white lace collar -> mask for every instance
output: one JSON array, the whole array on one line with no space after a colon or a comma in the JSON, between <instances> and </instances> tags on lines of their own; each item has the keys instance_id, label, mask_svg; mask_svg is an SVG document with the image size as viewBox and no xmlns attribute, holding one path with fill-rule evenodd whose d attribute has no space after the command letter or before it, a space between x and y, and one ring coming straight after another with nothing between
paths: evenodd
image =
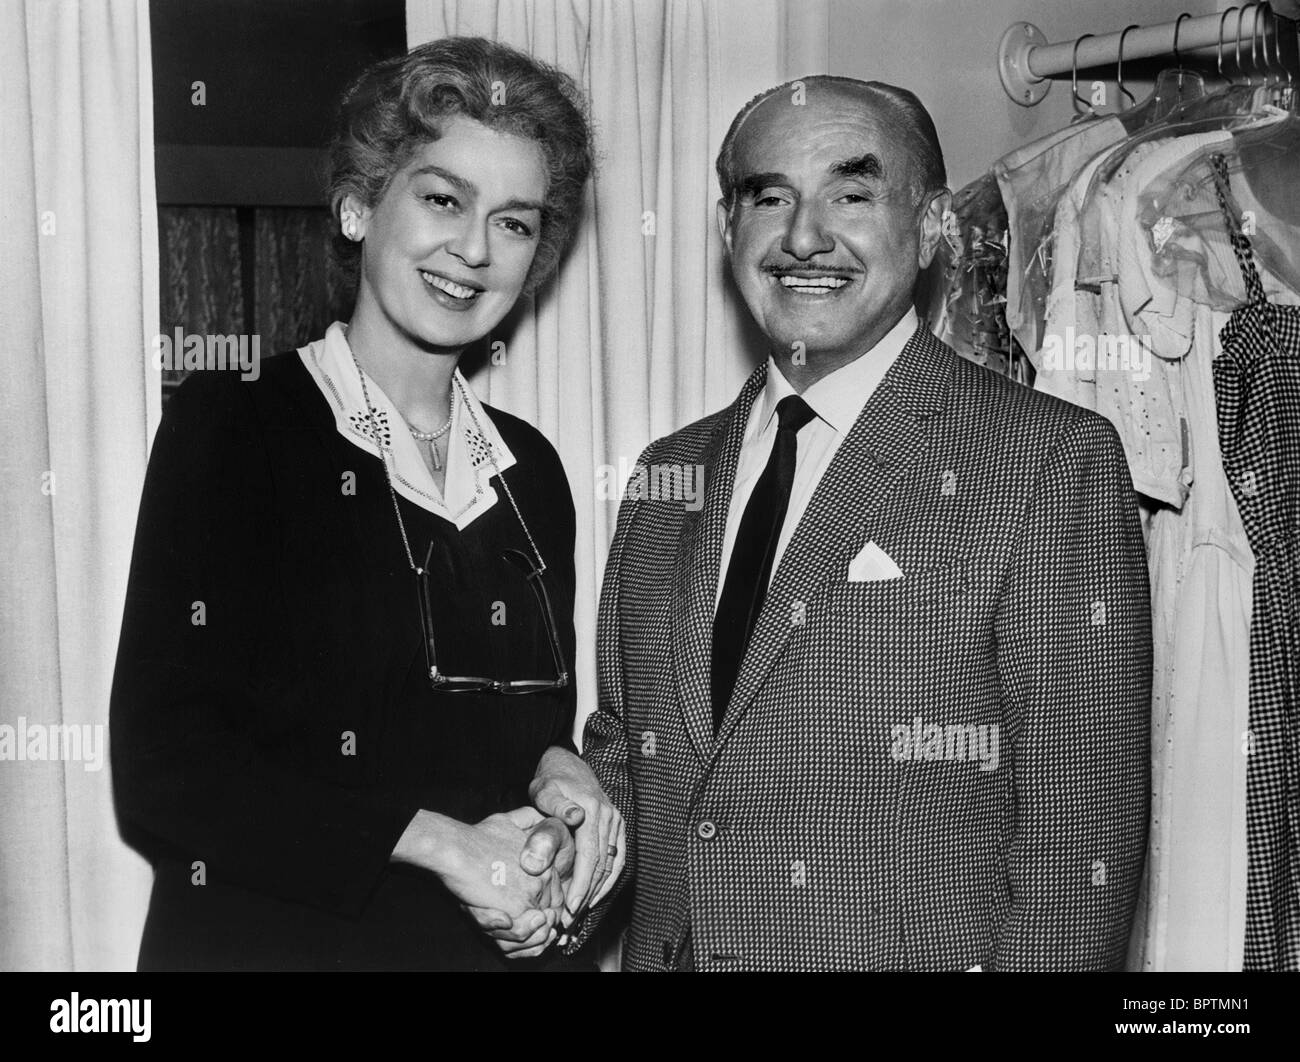
<instances>
[{"instance_id":1,"label":"white lace collar","mask_svg":"<svg viewBox=\"0 0 1300 1062\"><path fill-rule=\"evenodd\" d=\"M377 383L367 375L366 385L377 422L382 452L376 444L373 427L343 323L336 321L329 327L324 338L299 349L298 354L332 410L337 431L352 444L386 462L395 492L423 509L455 524L461 531L497 503L497 493L489 482L490 477L515 465L515 459L459 370L453 373L452 427L449 435L444 492L440 493L403 418Z\"/></svg>"}]
</instances>

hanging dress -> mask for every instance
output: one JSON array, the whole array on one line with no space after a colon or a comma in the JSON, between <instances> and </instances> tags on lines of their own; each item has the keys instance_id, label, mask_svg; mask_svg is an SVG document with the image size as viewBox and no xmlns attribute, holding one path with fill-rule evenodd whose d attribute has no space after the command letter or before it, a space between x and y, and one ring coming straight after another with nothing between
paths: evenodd
<instances>
[{"instance_id":1,"label":"hanging dress","mask_svg":"<svg viewBox=\"0 0 1300 1062\"><path fill-rule=\"evenodd\" d=\"M1241 231L1236 210L1228 202L1228 169L1222 154L1211 157L1219 202L1246 286L1247 304L1233 312L1221 332L1222 353L1212 364L1223 462L1255 557L1250 653L1249 730L1242 742L1248 756L1247 795L1248 884L1244 969L1300 971L1300 735L1297 714L1300 709L1300 307L1279 305L1266 299L1248 239Z\"/></svg>"}]
</instances>

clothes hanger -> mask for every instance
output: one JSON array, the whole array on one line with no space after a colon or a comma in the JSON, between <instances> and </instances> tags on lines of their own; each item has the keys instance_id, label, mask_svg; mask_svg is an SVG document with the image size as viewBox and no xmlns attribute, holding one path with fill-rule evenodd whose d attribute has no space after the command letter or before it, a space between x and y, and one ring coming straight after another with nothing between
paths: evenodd
<instances>
[{"instance_id":1,"label":"clothes hanger","mask_svg":"<svg viewBox=\"0 0 1300 1062\"><path fill-rule=\"evenodd\" d=\"M1291 90L1291 109L1300 114L1300 84L1292 83ZM1300 63L1300 19L1296 19L1296 21L1291 23L1291 27L1296 31L1296 61ZM1291 70L1289 65L1287 71Z\"/></svg>"},{"instance_id":2,"label":"clothes hanger","mask_svg":"<svg viewBox=\"0 0 1300 1062\"><path fill-rule=\"evenodd\" d=\"M1239 73L1245 76L1245 70L1241 58L1241 48L1242 44L1241 33L1244 15L1250 4L1242 7L1238 13L1237 20L1237 31L1234 49L1234 58L1235 64ZM1246 84L1254 84L1248 75L1246 79Z\"/></svg>"},{"instance_id":3,"label":"clothes hanger","mask_svg":"<svg viewBox=\"0 0 1300 1062\"><path fill-rule=\"evenodd\" d=\"M1134 136L1099 168L1088 191L1090 198L1101 182L1108 181L1137 146L1154 138L1186 135L1223 129L1235 131L1238 127L1256 125L1262 113L1259 89L1253 78L1258 71L1258 25L1264 8L1272 9L1267 2L1227 8L1220 16L1218 40L1216 46L1216 70L1220 78L1228 83L1225 88L1174 108L1164 122L1156 123ZM1238 14L1233 46L1235 76L1230 76L1223 71L1224 27L1228 18L1234 11ZM1247 76L1242 57L1244 17L1249 10L1252 16L1251 74ZM1268 140L1270 126L1259 130L1262 140ZM1251 144L1256 140L1249 138L1242 143Z\"/></svg>"},{"instance_id":4,"label":"clothes hanger","mask_svg":"<svg viewBox=\"0 0 1300 1062\"><path fill-rule=\"evenodd\" d=\"M1181 54L1179 48L1181 25L1182 20L1191 17L1190 13L1181 13L1175 23L1173 46L1173 53L1178 76L1177 87L1180 93L1183 87L1183 70Z\"/></svg>"},{"instance_id":5,"label":"clothes hanger","mask_svg":"<svg viewBox=\"0 0 1300 1062\"><path fill-rule=\"evenodd\" d=\"M1116 77L1118 92L1130 99L1129 107L1122 110L1129 110L1137 103L1136 98L1125 86L1123 80L1123 65L1124 43L1127 34L1134 29L1139 28L1138 24L1130 24L1121 33L1118 48Z\"/></svg>"},{"instance_id":6,"label":"clothes hanger","mask_svg":"<svg viewBox=\"0 0 1300 1062\"><path fill-rule=\"evenodd\" d=\"M1263 67L1261 73L1264 85L1270 89L1270 102L1277 106L1280 101L1285 87L1282 76L1285 75L1287 84L1291 81L1290 72L1281 60L1280 19L1272 5L1266 0L1257 12L1253 27L1259 38L1259 48L1263 61ZM1258 25L1260 17L1271 18L1273 34L1273 56L1269 55L1269 26L1266 22L1261 30ZM1254 57L1255 44L1252 38L1252 62Z\"/></svg>"},{"instance_id":7,"label":"clothes hanger","mask_svg":"<svg viewBox=\"0 0 1300 1062\"><path fill-rule=\"evenodd\" d=\"M1200 232L1203 239L1227 240L1228 228L1211 190L1216 179L1209 162L1211 156L1222 156L1228 165L1230 206L1243 220L1243 230L1260 265L1293 290L1300 293L1300 204L1294 190L1300 186L1300 114L1294 108L1294 92L1291 107L1280 121L1231 130L1231 142L1209 147L1179 164L1177 172L1160 176L1142 191L1188 229ZM1281 54L1275 30L1274 58L1270 58L1266 38L1253 48L1256 61L1261 50L1266 67L1262 72L1265 86L1283 82L1278 70ZM1253 77L1261 72L1255 60L1248 83L1253 93L1259 91ZM1289 69L1284 68L1288 84L1293 84ZM1259 25L1258 11L1252 29ZM1300 45L1300 25L1296 30ZM1230 297L1240 299L1240 291Z\"/></svg>"},{"instance_id":8,"label":"clothes hanger","mask_svg":"<svg viewBox=\"0 0 1300 1062\"><path fill-rule=\"evenodd\" d=\"M1272 21L1273 35L1273 56L1271 60L1268 51L1268 27L1266 26L1261 37L1261 50L1263 54L1266 69L1271 71L1270 81L1272 90L1271 103L1284 109L1290 109L1293 92L1293 81L1290 69L1283 62L1281 52L1281 34L1280 17L1270 4L1265 4Z\"/></svg>"},{"instance_id":9,"label":"clothes hanger","mask_svg":"<svg viewBox=\"0 0 1300 1062\"><path fill-rule=\"evenodd\" d=\"M1250 57L1251 69L1247 80L1253 85L1256 74L1260 77L1259 88L1265 89L1270 87L1272 80L1271 72L1268 66L1268 59L1266 41L1264 45L1259 45L1259 19L1266 9L1271 10L1271 5L1265 2L1256 7L1252 16ZM1257 47L1263 51L1264 66L1260 69L1257 56ZM1265 38L1267 32L1265 28Z\"/></svg>"},{"instance_id":10,"label":"clothes hanger","mask_svg":"<svg viewBox=\"0 0 1300 1062\"><path fill-rule=\"evenodd\" d=\"M1259 48L1263 62L1261 74L1264 83L1270 87L1275 86L1277 79L1268 52L1268 28L1266 23L1261 34L1259 30L1259 20L1261 15L1271 14L1272 10L1271 5L1265 1L1257 11L1252 24L1252 65L1255 57L1255 37L1259 36Z\"/></svg>"},{"instance_id":11,"label":"clothes hanger","mask_svg":"<svg viewBox=\"0 0 1300 1062\"><path fill-rule=\"evenodd\" d=\"M1153 122L1134 134L1120 147L1111 153L1093 176L1085 197L1085 203L1090 200L1102 184L1109 181L1137 147L1153 139L1184 135L1231 127L1253 119L1257 112L1255 105L1256 86L1249 82L1241 83L1231 81L1227 88L1211 94L1187 101L1171 109L1164 119ZM1217 68L1222 77L1223 28L1229 15L1237 10L1239 29L1247 9L1258 5L1247 5L1241 8L1231 7L1221 14ZM1240 57L1241 36L1237 32L1235 56ZM1243 71L1238 63L1238 75Z\"/></svg>"},{"instance_id":12,"label":"clothes hanger","mask_svg":"<svg viewBox=\"0 0 1300 1062\"><path fill-rule=\"evenodd\" d=\"M1225 115L1236 113L1246 114L1253 110L1254 98L1253 86L1249 79L1239 80L1244 71L1241 56L1241 37L1244 18L1246 11L1259 5L1248 4L1241 7L1229 7L1221 14L1216 44L1216 70L1219 80L1225 83L1222 87L1204 97L1201 101L1180 109L1172 118L1176 121L1204 116ZM1238 13L1233 45L1233 54L1236 73L1232 76L1225 73L1223 67L1225 45L1224 30L1227 19L1234 12Z\"/></svg>"},{"instance_id":13,"label":"clothes hanger","mask_svg":"<svg viewBox=\"0 0 1300 1062\"><path fill-rule=\"evenodd\" d=\"M1155 120L1106 153L1090 179L1082 197L1077 215L1080 232L1096 235L1101 191L1142 144L1194 134L1233 130L1244 124L1258 124L1261 113L1256 104L1259 86L1245 77L1245 62L1240 60L1227 88L1208 96L1185 101L1173 108L1163 120ZM1139 191L1161 206L1156 217L1172 214L1193 229L1222 232L1223 220L1220 212L1202 214L1205 196L1182 203L1169 202L1169 174L1162 174ZM1101 247L1087 235L1081 235L1075 272L1077 284L1094 282L1107 273L1099 257ZM1214 180L1208 162L1209 155L1233 150L1226 136L1218 145L1194 156L1200 168L1189 167L1192 157L1170 162L1172 167L1191 177L1191 192L1201 191L1202 178ZM1229 17L1235 12L1239 29L1234 40L1233 58L1241 57L1246 13L1253 13L1257 25L1259 4L1230 9L1221 15L1216 69L1223 71L1224 32ZM1197 211L1196 215L1181 218L1182 211Z\"/></svg>"},{"instance_id":14,"label":"clothes hanger","mask_svg":"<svg viewBox=\"0 0 1300 1062\"><path fill-rule=\"evenodd\" d=\"M1084 34L1076 40L1073 47L1072 64L1072 103L1075 113L1072 123L1096 116L1096 112L1089 102L1080 98L1078 91L1078 50L1082 41L1094 36L1093 34ZM1084 109L1080 109L1081 103Z\"/></svg>"},{"instance_id":15,"label":"clothes hanger","mask_svg":"<svg viewBox=\"0 0 1300 1062\"><path fill-rule=\"evenodd\" d=\"M1181 21L1193 17L1188 13L1182 13L1175 22L1173 48L1174 66L1164 68L1158 73L1152 92L1146 99L1123 111L1119 117L1130 134L1164 119L1172 109L1187 100L1199 98L1205 95L1204 78L1200 73L1183 67L1180 46ZM1121 91L1133 98L1122 85L1123 37L1135 26L1129 26L1121 35L1119 61L1117 65L1117 78L1121 83Z\"/></svg>"},{"instance_id":16,"label":"clothes hanger","mask_svg":"<svg viewBox=\"0 0 1300 1062\"><path fill-rule=\"evenodd\" d=\"M1297 90L1290 66L1286 64L1281 54L1281 33L1280 18L1274 11L1275 39L1279 61L1286 73L1287 83L1286 91L1287 99L1286 105L1293 111L1300 109L1300 94ZM1293 22L1296 36L1296 46L1297 58L1300 59L1300 20Z\"/></svg>"},{"instance_id":17,"label":"clothes hanger","mask_svg":"<svg viewBox=\"0 0 1300 1062\"><path fill-rule=\"evenodd\" d=\"M1173 52L1175 65L1173 69L1166 68L1158 74L1151 101L1152 105L1149 114L1141 114L1142 125L1148 125L1165 119L1172 109L1187 101L1202 98L1206 94L1204 77L1200 72L1184 68L1179 45L1182 20L1192 17L1189 13L1182 13L1175 22ZM1171 87L1168 83L1175 79L1175 84Z\"/></svg>"},{"instance_id":18,"label":"clothes hanger","mask_svg":"<svg viewBox=\"0 0 1300 1062\"><path fill-rule=\"evenodd\" d=\"M1233 132L1233 151L1239 165L1231 167L1241 172L1253 197L1269 215L1291 227L1300 226L1300 197L1295 192L1300 186L1300 115L1292 108L1281 121L1253 129L1243 129ZM1292 242L1300 242L1300 233L1276 233L1278 237L1290 235Z\"/></svg>"},{"instance_id":19,"label":"clothes hanger","mask_svg":"<svg viewBox=\"0 0 1300 1062\"><path fill-rule=\"evenodd\" d=\"M1253 104L1253 88L1248 81L1243 82L1225 73L1223 68L1224 48L1224 30L1227 19L1232 13L1237 12L1237 24L1234 36L1234 56L1238 77L1243 71L1241 60L1241 29L1246 10L1254 5L1246 5L1240 8L1233 6L1228 8L1221 14L1216 44L1216 70L1219 80L1224 82L1224 86L1169 115L1173 122L1207 116L1249 111Z\"/></svg>"},{"instance_id":20,"label":"clothes hanger","mask_svg":"<svg viewBox=\"0 0 1300 1062\"><path fill-rule=\"evenodd\" d=\"M1282 33L1281 18L1274 8L1272 15L1274 34L1274 46L1275 58L1280 69L1285 76L1286 82L1281 88L1279 105L1286 109L1294 109L1296 103L1295 84L1291 69L1284 59L1282 53ZM1300 22L1295 23L1297 39L1297 52L1300 56Z\"/></svg>"}]
</instances>

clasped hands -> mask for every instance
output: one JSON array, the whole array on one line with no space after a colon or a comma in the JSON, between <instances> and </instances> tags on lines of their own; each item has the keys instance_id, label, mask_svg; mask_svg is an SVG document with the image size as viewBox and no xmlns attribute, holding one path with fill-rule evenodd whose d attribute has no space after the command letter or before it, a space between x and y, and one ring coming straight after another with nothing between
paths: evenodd
<instances>
[{"instance_id":1,"label":"clasped hands","mask_svg":"<svg viewBox=\"0 0 1300 1062\"><path fill-rule=\"evenodd\" d=\"M509 958L530 958L544 953L590 907L600 902L615 884L626 862L626 832L622 817L604 793L588 765L565 749L552 748L543 756L528 793L535 806L489 817L472 829L479 832L483 850L469 856L480 867L491 866L488 888L454 889L464 908Z\"/></svg>"}]
</instances>

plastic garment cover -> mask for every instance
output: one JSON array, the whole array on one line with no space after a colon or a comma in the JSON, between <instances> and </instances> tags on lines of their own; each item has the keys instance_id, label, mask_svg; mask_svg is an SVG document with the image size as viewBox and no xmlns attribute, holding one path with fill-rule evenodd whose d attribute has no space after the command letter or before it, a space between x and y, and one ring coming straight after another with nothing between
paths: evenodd
<instances>
[{"instance_id":1,"label":"plastic garment cover","mask_svg":"<svg viewBox=\"0 0 1300 1062\"><path fill-rule=\"evenodd\" d=\"M1003 375L1012 374L1015 360L1005 314L1007 282L1007 214L994 176L988 173L955 193L951 212L945 219L944 241L940 244L944 279L936 296L939 304L929 316L938 322L935 333L964 357Z\"/></svg>"},{"instance_id":2,"label":"plastic garment cover","mask_svg":"<svg viewBox=\"0 0 1300 1062\"><path fill-rule=\"evenodd\" d=\"M1007 318L1009 329L1026 352L1032 355L1040 345L1046 297L1050 286L1055 211L1064 189L1068 188L1078 171L1097 154L1122 141L1127 134L1123 123L1115 116L1079 122L1003 157L993 168L1006 207L1010 238L1008 246Z\"/></svg>"}]
</instances>

